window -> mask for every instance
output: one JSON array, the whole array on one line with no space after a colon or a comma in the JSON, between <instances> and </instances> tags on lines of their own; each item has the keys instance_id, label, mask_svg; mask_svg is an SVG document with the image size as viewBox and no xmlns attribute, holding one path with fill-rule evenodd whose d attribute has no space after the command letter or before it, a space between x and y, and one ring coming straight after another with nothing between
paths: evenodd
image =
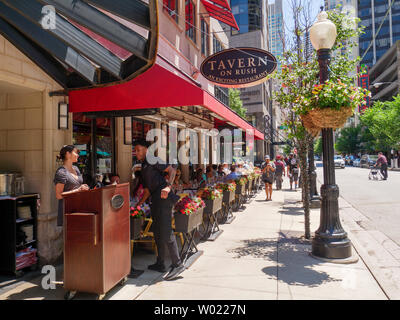
<instances>
[{"instance_id":1,"label":"window","mask_svg":"<svg viewBox=\"0 0 400 320\"><path fill-rule=\"evenodd\" d=\"M163 9L178 23L178 0L163 0L163 5L164 5Z\"/></svg>"},{"instance_id":2,"label":"window","mask_svg":"<svg viewBox=\"0 0 400 320\"><path fill-rule=\"evenodd\" d=\"M145 139L146 141L146 138L148 131L155 128L155 124L151 122L135 118L132 118L132 143L133 145L136 140ZM138 162L135 152L134 147L132 150L133 164L139 163Z\"/></svg>"},{"instance_id":3,"label":"window","mask_svg":"<svg viewBox=\"0 0 400 320\"><path fill-rule=\"evenodd\" d=\"M205 20L203 19L201 19L201 53L208 57L209 54L209 27Z\"/></svg>"},{"instance_id":4,"label":"window","mask_svg":"<svg viewBox=\"0 0 400 320\"><path fill-rule=\"evenodd\" d=\"M195 14L195 6L193 1L191 0L186 0L185 3L185 7L186 35L190 38L196 43L196 31L195 27L196 23Z\"/></svg>"},{"instance_id":5,"label":"window","mask_svg":"<svg viewBox=\"0 0 400 320\"><path fill-rule=\"evenodd\" d=\"M115 120L108 118L98 118L94 119L86 117L83 113L73 113L73 143L79 151L79 156L77 165L82 173L84 183L92 187L95 185L95 174L101 174L104 176L109 175L116 170L115 159Z\"/></svg>"},{"instance_id":6,"label":"window","mask_svg":"<svg viewBox=\"0 0 400 320\"><path fill-rule=\"evenodd\" d=\"M223 48L221 43L214 35L213 38L213 53L215 53L221 51Z\"/></svg>"}]
</instances>

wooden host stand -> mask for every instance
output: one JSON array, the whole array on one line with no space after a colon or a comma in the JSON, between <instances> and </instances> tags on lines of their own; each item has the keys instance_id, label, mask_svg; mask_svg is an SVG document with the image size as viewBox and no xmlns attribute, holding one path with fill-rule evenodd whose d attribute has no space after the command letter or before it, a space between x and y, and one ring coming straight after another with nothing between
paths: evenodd
<instances>
[{"instance_id":1,"label":"wooden host stand","mask_svg":"<svg viewBox=\"0 0 400 320\"><path fill-rule=\"evenodd\" d=\"M72 299L77 291L97 294L101 300L107 292L119 283L124 284L131 269L130 248L129 187L129 183L109 186L98 189L73 193L64 196L65 205L64 218L64 287L67 291L64 299Z\"/></svg>"}]
</instances>

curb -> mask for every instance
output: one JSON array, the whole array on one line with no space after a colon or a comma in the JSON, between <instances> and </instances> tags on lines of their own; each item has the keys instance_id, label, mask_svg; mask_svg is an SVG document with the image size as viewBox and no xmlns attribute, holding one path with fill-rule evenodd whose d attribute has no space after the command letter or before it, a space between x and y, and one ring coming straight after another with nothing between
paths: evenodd
<instances>
[{"instance_id":1,"label":"curb","mask_svg":"<svg viewBox=\"0 0 400 320\"><path fill-rule=\"evenodd\" d=\"M367 227L372 224L370 219L364 215L345 199L339 195L339 200L340 220L351 242L352 246L371 274L383 292L389 300L400 300L400 259L396 259L382 244L386 243L396 250L400 251L400 247L378 230ZM321 182L318 178L318 184L321 185ZM364 221L366 226L362 227Z\"/></svg>"}]
</instances>

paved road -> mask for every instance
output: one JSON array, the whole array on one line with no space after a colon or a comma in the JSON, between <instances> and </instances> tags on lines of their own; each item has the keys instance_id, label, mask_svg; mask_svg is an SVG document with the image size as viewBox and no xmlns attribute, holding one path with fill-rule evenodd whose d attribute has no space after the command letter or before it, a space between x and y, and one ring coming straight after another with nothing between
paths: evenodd
<instances>
[{"instance_id":1,"label":"paved road","mask_svg":"<svg viewBox=\"0 0 400 320\"><path fill-rule=\"evenodd\" d=\"M347 167L344 169L336 169L336 181L339 187L341 196L359 211L370 219L373 226L384 234L400 246L400 172L395 172L389 171L387 181L370 181L368 178L369 170L355 167ZM317 163L317 173L321 183L323 178L322 163Z\"/></svg>"}]
</instances>

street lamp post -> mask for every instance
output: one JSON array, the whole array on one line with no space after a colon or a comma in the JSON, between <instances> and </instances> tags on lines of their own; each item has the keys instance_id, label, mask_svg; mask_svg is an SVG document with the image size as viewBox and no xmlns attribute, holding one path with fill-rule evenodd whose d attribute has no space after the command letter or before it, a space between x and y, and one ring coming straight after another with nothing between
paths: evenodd
<instances>
[{"instance_id":1,"label":"street lamp post","mask_svg":"<svg viewBox=\"0 0 400 320\"><path fill-rule=\"evenodd\" d=\"M333 133L333 128L322 128L323 157L323 163L324 183L321 187L321 199L320 224L319 229L315 232L315 236L312 241L312 255L318 257L330 259L345 259L351 257L351 243L340 222L339 215L339 208L338 204L339 190L335 180L334 154ZM336 27L333 22L327 19L328 16L326 12L321 12L318 16L318 21L310 28L310 37L313 47L317 50L320 73L320 83L323 84L328 80L329 75L330 51L335 42L337 34Z\"/></svg>"}]
</instances>

